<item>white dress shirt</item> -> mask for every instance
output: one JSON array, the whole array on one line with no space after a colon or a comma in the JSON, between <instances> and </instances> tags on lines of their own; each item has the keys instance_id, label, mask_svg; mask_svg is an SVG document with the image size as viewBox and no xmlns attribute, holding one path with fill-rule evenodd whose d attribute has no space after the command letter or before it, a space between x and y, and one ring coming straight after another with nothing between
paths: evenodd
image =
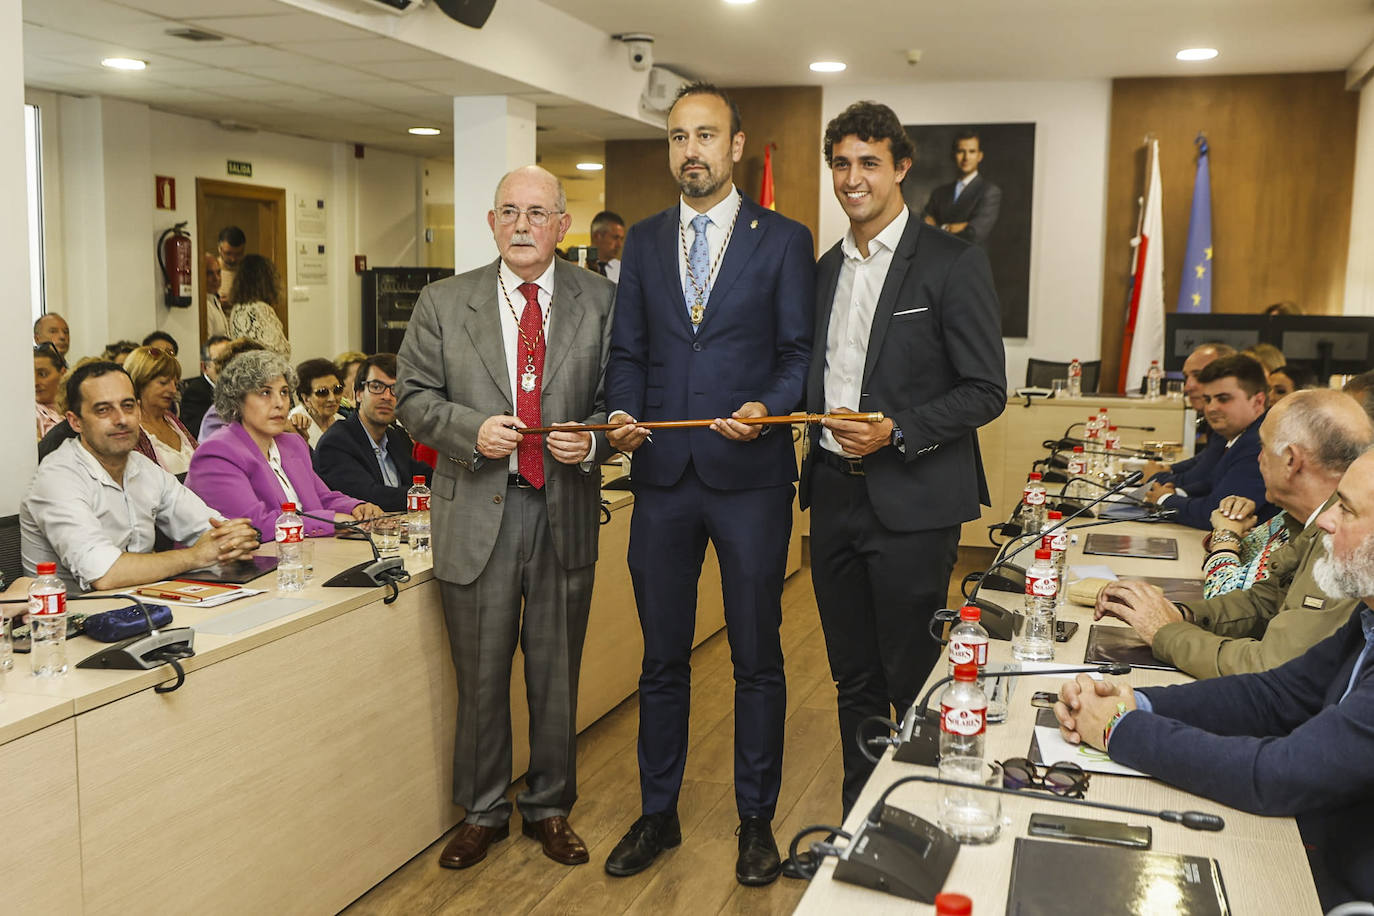
<instances>
[{"instance_id":1,"label":"white dress shirt","mask_svg":"<svg viewBox=\"0 0 1374 916\"><path fill-rule=\"evenodd\" d=\"M497 294L510 391L513 399L519 398L518 377L524 370L526 352L519 332L519 317L523 315L526 302L524 295L518 288L523 282L502 259L499 265ZM554 289L555 265L551 262L545 272L534 281L539 287L537 297L546 336L553 320L550 310ZM509 473L518 473L518 453L513 451L509 458ZM554 418L541 418L539 425L550 425ZM542 396L543 369L539 372ZM522 418L529 425L535 425L530 418ZM511 407L518 415L518 409L513 401ZM547 336L545 346L547 355Z\"/></svg>"},{"instance_id":2,"label":"white dress shirt","mask_svg":"<svg viewBox=\"0 0 1374 916\"><path fill-rule=\"evenodd\" d=\"M168 472L137 451L129 454L121 487L76 437L65 441L39 465L20 508L22 564L27 575L33 576L39 562L56 562L58 575L74 594L91 590L93 582L107 574L124 553L147 553L153 550L155 531L159 528L175 541L190 544L210 528L210 519L221 517Z\"/></svg>"},{"instance_id":3,"label":"white dress shirt","mask_svg":"<svg viewBox=\"0 0 1374 916\"><path fill-rule=\"evenodd\" d=\"M954 198L955 201L962 195L963 191L967 189L968 185L978 176L978 172L975 171L956 183Z\"/></svg>"},{"instance_id":4,"label":"white dress shirt","mask_svg":"<svg viewBox=\"0 0 1374 916\"><path fill-rule=\"evenodd\" d=\"M711 266L710 276L705 281L698 277L694 279L704 284L703 289L708 300L711 285L714 281L723 260L720 252L742 203L742 197L732 184L730 194L705 213L710 220L706 230L708 253L708 262ZM691 226L692 220L700 214L688 204L685 199L680 199L680 218L681 226L677 257L680 279L680 286L685 287L687 282L687 256L695 240L695 233ZM686 305L691 306L692 302L688 301Z\"/></svg>"},{"instance_id":5,"label":"white dress shirt","mask_svg":"<svg viewBox=\"0 0 1374 916\"><path fill-rule=\"evenodd\" d=\"M613 282L618 283L621 265L621 259L617 258L609 261L603 262L604 276Z\"/></svg>"},{"instance_id":6,"label":"white dress shirt","mask_svg":"<svg viewBox=\"0 0 1374 916\"><path fill-rule=\"evenodd\" d=\"M827 412L844 408L860 410L864 366L875 312L894 252L908 223L909 210L904 206L899 214L868 243L869 255L865 259L859 251L851 228L840 243L844 258L839 274L827 333L824 384L824 405ZM835 453L845 454L829 429L823 429L820 442L823 447Z\"/></svg>"},{"instance_id":7,"label":"white dress shirt","mask_svg":"<svg viewBox=\"0 0 1374 916\"><path fill-rule=\"evenodd\" d=\"M279 449L275 440L270 443L267 458L269 466L276 476L282 487L285 501L294 503L299 511L304 509L298 494L284 470Z\"/></svg>"}]
</instances>

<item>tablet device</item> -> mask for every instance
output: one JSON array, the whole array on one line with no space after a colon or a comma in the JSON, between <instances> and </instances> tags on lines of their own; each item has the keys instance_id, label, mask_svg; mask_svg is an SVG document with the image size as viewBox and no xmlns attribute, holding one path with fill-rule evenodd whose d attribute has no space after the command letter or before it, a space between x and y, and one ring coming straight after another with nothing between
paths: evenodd
<instances>
[{"instance_id":1,"label":"tablet device","mask_svg":"<svg viewBox=\"0 0 1374 916\"><path fill-rule=\"evenodd\" d=\"M256 555L230 563L214 565L188 571L179 576L180 579L206 583L242 585L254 580L274 570L278 563L276 556L261 556Z\"/></svg>"}]
</instances>

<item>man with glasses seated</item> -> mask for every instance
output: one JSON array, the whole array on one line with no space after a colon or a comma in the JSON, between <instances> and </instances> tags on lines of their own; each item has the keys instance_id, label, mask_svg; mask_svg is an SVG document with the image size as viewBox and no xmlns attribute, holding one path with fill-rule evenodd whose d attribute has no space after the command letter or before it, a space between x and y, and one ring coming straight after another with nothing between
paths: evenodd
<instances>
[{"instance_id":1,"label":"man with glasses seated","mask_svg":"<svg viewBox=\"0 0 1374 916\"><path fill-rule=\"evenodd\" d=\"M1342 628L1287 664L1261 673L1230 676L1169 687L1132 690L1121 681L1094 681L1083 675L1063 687L1054 711L1066 740L1103 749L1113 759L1194 794L1255 814L1296 817L1324 911L1350 900L1374 901L1374 664L1374 451L1365 451L1342 476L1334 504L1317 516L1327 554L1315 567L1316 582L1329 597L1359 599L1358 608Z\"/></svg>"},{"instance_id":2,"label":"man with glasses seated","mask_svg":"<svg viewBox=\"0 0 1374 916\"><path fill-rule=\"evenodd\" d=\"M227 521L152 460L135 452L140 430L140 409L130 377L116 363L99 361L79 366L66 381L67 419L79 437L67 440L38 467L20 510L22 562L27 575L33 576L39 562L56 562L58 575L73 593L127 587L180 575L188 570L246 557L258 548L258 534L243 518ZM188 547L154 552L156 529Z\"/></svg>"},{"instance_id":3,"label":"man with glasses seated","mask_svg":"<svg viewBox=\"0 0 1374 916\"><path fill-rule=\"evenodd\" d=\"M412 458L413 442L404 430L394 425L396 400L396 356L388 352L368 357L356 373L354 395L358 410L336 422L320 438L315 448L313 462L317 473L333 489L377 505L388 512L406 509L406 494L414 476L423 476L428 484L431 467Z\"/></svg>"}]
</instances>

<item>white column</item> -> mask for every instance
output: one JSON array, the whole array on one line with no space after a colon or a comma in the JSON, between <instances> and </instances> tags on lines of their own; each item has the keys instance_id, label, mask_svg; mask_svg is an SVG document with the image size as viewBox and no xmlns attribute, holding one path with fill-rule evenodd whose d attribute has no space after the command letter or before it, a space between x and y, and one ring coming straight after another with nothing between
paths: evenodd
<instances>
[{"instance_id":1,"label":"white column","mask_svg":"<svg viewBox=\"0 0 1374 916\"><path fill-rule=\"evenodd\" d=\"M12 432L6 460L6 472L0 479L0 515L15 515L36 464L35 423L32 399L31 318L28 291L29 263L27 209L19 203L27 198L23 111L24 98L22 0L0 0L0 185L11 189L0 196L12 204L0 209L0 275L12 278L9 295L0 298L0 310L6 327L11 329L0 348L0 385L13 396L0 400L0 426Z\"/></svg>"},{"instance_id":2,"label":"white column","mask_svg":"<svg viewBox=\"0 0 1374 916\"><path fill-rule=\"evenodd\" d=\"M485 215L492 207L496 186L501 177L511 170L535 163L535 140L536 106L531 102L507 96L483 96L454 98L454 205L455 269L459 274L489 262L498 254Z\"/></svg>"},{"instance_id":3,"label":"white column","mask_svg":"<svg viewBox=\"0 0 1374 916\"><path fill-rule=\"evenodd\" d=\"M1374 90L1368 82L1360 93L1353 188L1350 218L1350 231L1344 304L1344 313L1350 315L1374 315Z\"/></svg>"}]
</instances>

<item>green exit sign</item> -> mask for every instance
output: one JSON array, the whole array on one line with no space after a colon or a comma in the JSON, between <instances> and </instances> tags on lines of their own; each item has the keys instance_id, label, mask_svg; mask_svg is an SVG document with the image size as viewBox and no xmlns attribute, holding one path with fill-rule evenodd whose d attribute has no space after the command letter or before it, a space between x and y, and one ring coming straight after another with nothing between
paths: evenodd
<instances>
[{"instance_id":1,"label":"green exit sign","mask_svg":"<svg viewBox=\"0 0 1374 916\"><path fill-rule=\"evenodd\" d=\"M231 160L227 160L227 173L232 176L252 177L252 166L251 162Z\"/></svg>"}]
</instances>

